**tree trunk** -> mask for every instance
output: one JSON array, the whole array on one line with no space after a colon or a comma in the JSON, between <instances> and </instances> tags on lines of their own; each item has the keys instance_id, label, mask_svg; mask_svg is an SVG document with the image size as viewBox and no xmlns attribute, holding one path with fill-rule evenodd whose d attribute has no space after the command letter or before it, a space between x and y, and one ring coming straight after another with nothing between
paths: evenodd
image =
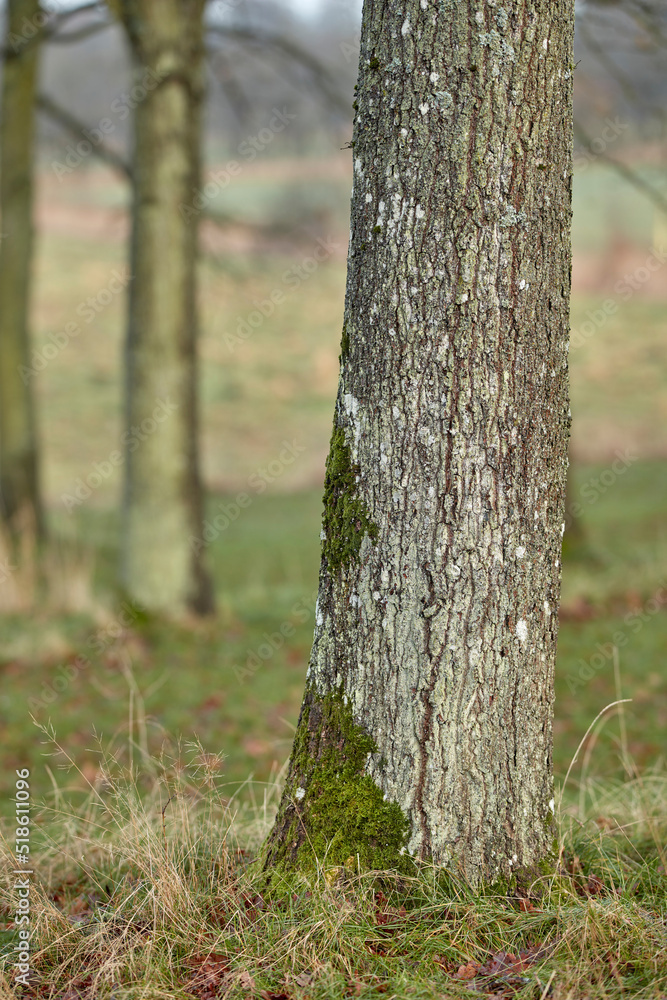
<instances>
[{"instance_id":1,"label":"tree trunk","mask_svg":"<svg viewBox=\"0 0 667 1000\"><path fill-rule=\"evenodd\" d=\"M325 485L322 557L316 627L306 689L282 802L265 850L265 866L309 866L315 854L331 863L380 868L409 865L406 855L448 866L474 884L535 871L553 847L552 713L569 418L567 360L570 275L572 0L530 0L503 4L365 0L353 150L354 182L340 381Z\"/></svg>"},{"instance_id":2,"label":"tree trunk","mask_svg":"<svg viewBox=\"0 0 667 1000\"><path fill-rule=\"evenodd\" d=\"M7 12L6 54L4 58L0 134L0 446L0 515L12 534L27 525L41 535L43 526L38 484L37 447L32 386L35 373L31 368L28 323L33 236L32 213L34 110L38 45L28 45L24 33L25 23L36 25L40 6L38 0L10 0Z\"/></svg>"},{"instance_id":3,"label":"tree trunk","mask_svg":"<svg viewBox=\"0 0 667 1000\"><path fill-rule=\"evenodd\" d=\"M122 582L129 597L150 611L173 614L189 609L202 614L212 610L212 589L203 565L201 547L191 543L201 537L202 493L198 467L196 367L196 297L197 213L188 210L200 185L200 125L203 84L203 0L126 0L120 6L135 60L135 118L133 219L128 337L126 347L126 468L123 527Z\"/></svg>"}]
</instances>

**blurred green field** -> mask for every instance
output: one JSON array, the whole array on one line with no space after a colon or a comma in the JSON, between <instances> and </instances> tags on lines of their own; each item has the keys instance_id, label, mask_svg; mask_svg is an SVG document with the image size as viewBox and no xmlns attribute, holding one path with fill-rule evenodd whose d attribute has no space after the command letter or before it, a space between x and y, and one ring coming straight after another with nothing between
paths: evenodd
<instances>
[{"instance_id":1,"label":"blurred green field","mask_svg":"<svg viewBox=\"0 0 667 1000\"><path fill-rule=\"evenodd\" d=\"M226 754L224 774L231 792L252 776L256 796L288 755L300 703L311 639L319 559L320 495L336 387L344 291L346 234L341 228L340 176L316 180L332 200L322 228L302 231L298 241L263 245L259 253L224 246L201 260L203 455L210 518L220 515L230 521L208 547L220 609L213 622L172 625L133 621L119 628L114 590L120 475L116 469L86 502L68 514L61 497L115 449L120 436L120 358L124 311L123 295L117 295L87 323L81 306L108 286L111 274L124 266L123 220L110 214L90 225L73 209L121 204L119 191L92 176L59 193L45 183L36 273L35 348L39 352L76 316L81 330L34 376L44 443L44 480L54 534L64 540L53 573L52 592L31 612L2 617L0 717L4 774L29 766L38 792L48 793L51 779L80 788L81 776L61 769L66 757L53 751L31 720L53 725L62 746L90 780L97 778L100 744L127 760L131 745L186 760L188 741L198 738L209 751ZM618 693L633 699L621 719L612 712L584 763L587 774L618 777L628 765L620 750L622 741L638 768L662 767L667 723L667 431L666 299L637 292L572 355L574 501L581 503L583 538L567 551L563 572L563 610L557 674L555 764L562 777L589 723ZM284 273L308 257L319 238L332 237L340 247L245 340L232 340L240 322L285 283ZM651 216L635 217L629 204L618 210L641 257L651 245ZM607 294L589 287L573 299L572 324L576 328ZM283 175L271 186L265 176L256 178L259 205L285 196ZM251 493L252 505L235 516L233 501L240 489ZM298 452L292 463L276 465L285 440ZM69 611L58 610L58 592L70 588ZM627 457L622 472L612 471L618 452ZM72 664L80 654L87 658L72 680ZM617 677L610 646L619 643ZM575 230L575 246L591 249Z\"/></svg>"},{"instance_id":2,"label":"blurred green field","mask_svg":"<svg viewBox=\"0 0 667 1000\"><path fill-rule=\"evenodd\" d=\"M5 623L1 708L7 728L2 751L5 772L29 765L46 791L45 762L57 773L58 758L48 762L42 755L48 748L30 721L31 707L38 722L52 721L63 745L91 779L96 775L97 748L92 733L126 756L130 713L133 717L133 738L153 752L178 753L173 738L180 733L187 742L197 736L209 751L227 754L225 773L230 783L242 782L252 774L261 783L286 758L301 699L310 644L319 555L320 491L262 495L209 546L221 611L215 621L194 627L139 624L113 639L114 624L92 627L89 615L71 615L54 622L51 615L34 615L28 631L21 615ZM667 519L664 508L667 468L664 462L639 462L583 518L589 550L585 561L565 562L562 622L558 657L555 760L557 772L563 775L580 739L597 712L617 696L611 655L598 667L594 654L624 633L626 640L618 652L623 696L634 698L626 710L628 748L638 766L656 765L663 753L667 711L664 664L667 660ZM114 526L109 515L91 510L81 514L81 532L96 549L99 585L110 585L114 563ZM619 775L619 721L610 720L597 745L593 763L595 775ZM82 652L90 662L56 697L63 668ZM603 471L599 466L579 469L579 482ZM580 668L593 662L592 679L581 681ZM209 515L234 498L211 500ZM660 608L649 602L663 585ZM280 630L288 622L295 632L285 639Z\"/></svg>"}]
</instances>

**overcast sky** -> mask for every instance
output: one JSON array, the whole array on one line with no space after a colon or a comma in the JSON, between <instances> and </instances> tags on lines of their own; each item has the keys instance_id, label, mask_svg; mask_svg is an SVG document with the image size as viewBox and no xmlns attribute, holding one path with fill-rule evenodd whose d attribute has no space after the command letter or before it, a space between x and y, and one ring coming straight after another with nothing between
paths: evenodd
<instances>
[{"instance_id":1,"label":"overcast sky","mask_svg":"<svg viewBox=\"0 0 667 1000\"><path fill-rule=\"evenodd\" d=\"M316 15L327 6L336 5L360 13L363 0L274 0L277 4L292 8L301 15L305 17ZM69 8L81 5L81 0L52 0L50 9ZM239 0L234 0L233 6L239 6ZM0 3L3 8L6 3Z\"/></svg>"},{"instance_id":2,"label":"overcast sky","mask_svg":"<svg viewBox=\"0 0 667 1000\"><path fill-rule=\"evenodd\" d=\"M360 13L361 10L362 0L281 0L286 6L290 6L301 15L306 17L318 14L326 6L331 6L334 2L345 8Z\"/></svg>"}]
</instances>

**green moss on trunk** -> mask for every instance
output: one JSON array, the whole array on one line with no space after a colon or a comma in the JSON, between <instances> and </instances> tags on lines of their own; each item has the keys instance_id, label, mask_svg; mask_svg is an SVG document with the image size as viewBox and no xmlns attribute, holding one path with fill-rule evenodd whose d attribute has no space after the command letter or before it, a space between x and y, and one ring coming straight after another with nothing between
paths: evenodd
<instances>
[{"instance_id":1,"label":"green moss on trunk","mask_svg":"<svg viewBox=\"0 0 667 1000\"><path fill-rule=\"evenodd\" d=\"M311 686L307 692L293 747L286 787L279 815L266 848L265 869L314 869L317 860L328 864L368 870L411 869L409 858L404 851L409 832L409 823L396 803L385 801L382 792L364 771L368 755L378 751L375 742L366 731L355 723L350 706L346 704L341 691L332 692L322 697Z\"/></svg>"},{"instance_id":2,"label":"green moss on trunk","mask_svg":"<svg viewBox=\"0 0 667 1000\"><path fill-rule=\"evenodd\" d=\"M350 341L346 322L344 322L342 331L341 342L341 349L339 359L341 364L346 360L349 354L350 345Z\"/></svg>"},{"instance_id":3,"label":"green moss on trunk","mask_svg":"<svg viewBox=\"0 0 667 1000\"><path fill-rule=\"evenodd\" d=\"M346 442L344 428L334 426L326 468L323 523L324 535L323 550L330 572L334 572L357 557L364 535L368 535L375 541L379 530L371 519L365 504L357 491L357 477L360 469L352 461L350 450Z\"/></svg>"}]
</instances>

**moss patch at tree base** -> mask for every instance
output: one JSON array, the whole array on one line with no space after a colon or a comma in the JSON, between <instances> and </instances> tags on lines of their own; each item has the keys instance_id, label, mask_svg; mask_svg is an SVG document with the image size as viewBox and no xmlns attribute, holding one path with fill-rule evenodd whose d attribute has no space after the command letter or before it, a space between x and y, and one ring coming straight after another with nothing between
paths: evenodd
<instances>
[{"instance_id":1,"label":"moss patch at tree base","mask_svg":"<svg viewBox=\"0 0 667 1000\"><path fill-rule=\"evenodd\" d=\"M377 752L377 746L369 734L354 721L351 709L340 690L320 696L312 685L307 692L293 748L285 791L277 819L265 852L265 869L313 869L320 863L328 866L340 866L351 870L384 870L413 871L413 866L405 848L409 832L409 822L398 805L385 800L382 793L370 776L364 773L368 755Z\"/></svg>"}]
</instances>

